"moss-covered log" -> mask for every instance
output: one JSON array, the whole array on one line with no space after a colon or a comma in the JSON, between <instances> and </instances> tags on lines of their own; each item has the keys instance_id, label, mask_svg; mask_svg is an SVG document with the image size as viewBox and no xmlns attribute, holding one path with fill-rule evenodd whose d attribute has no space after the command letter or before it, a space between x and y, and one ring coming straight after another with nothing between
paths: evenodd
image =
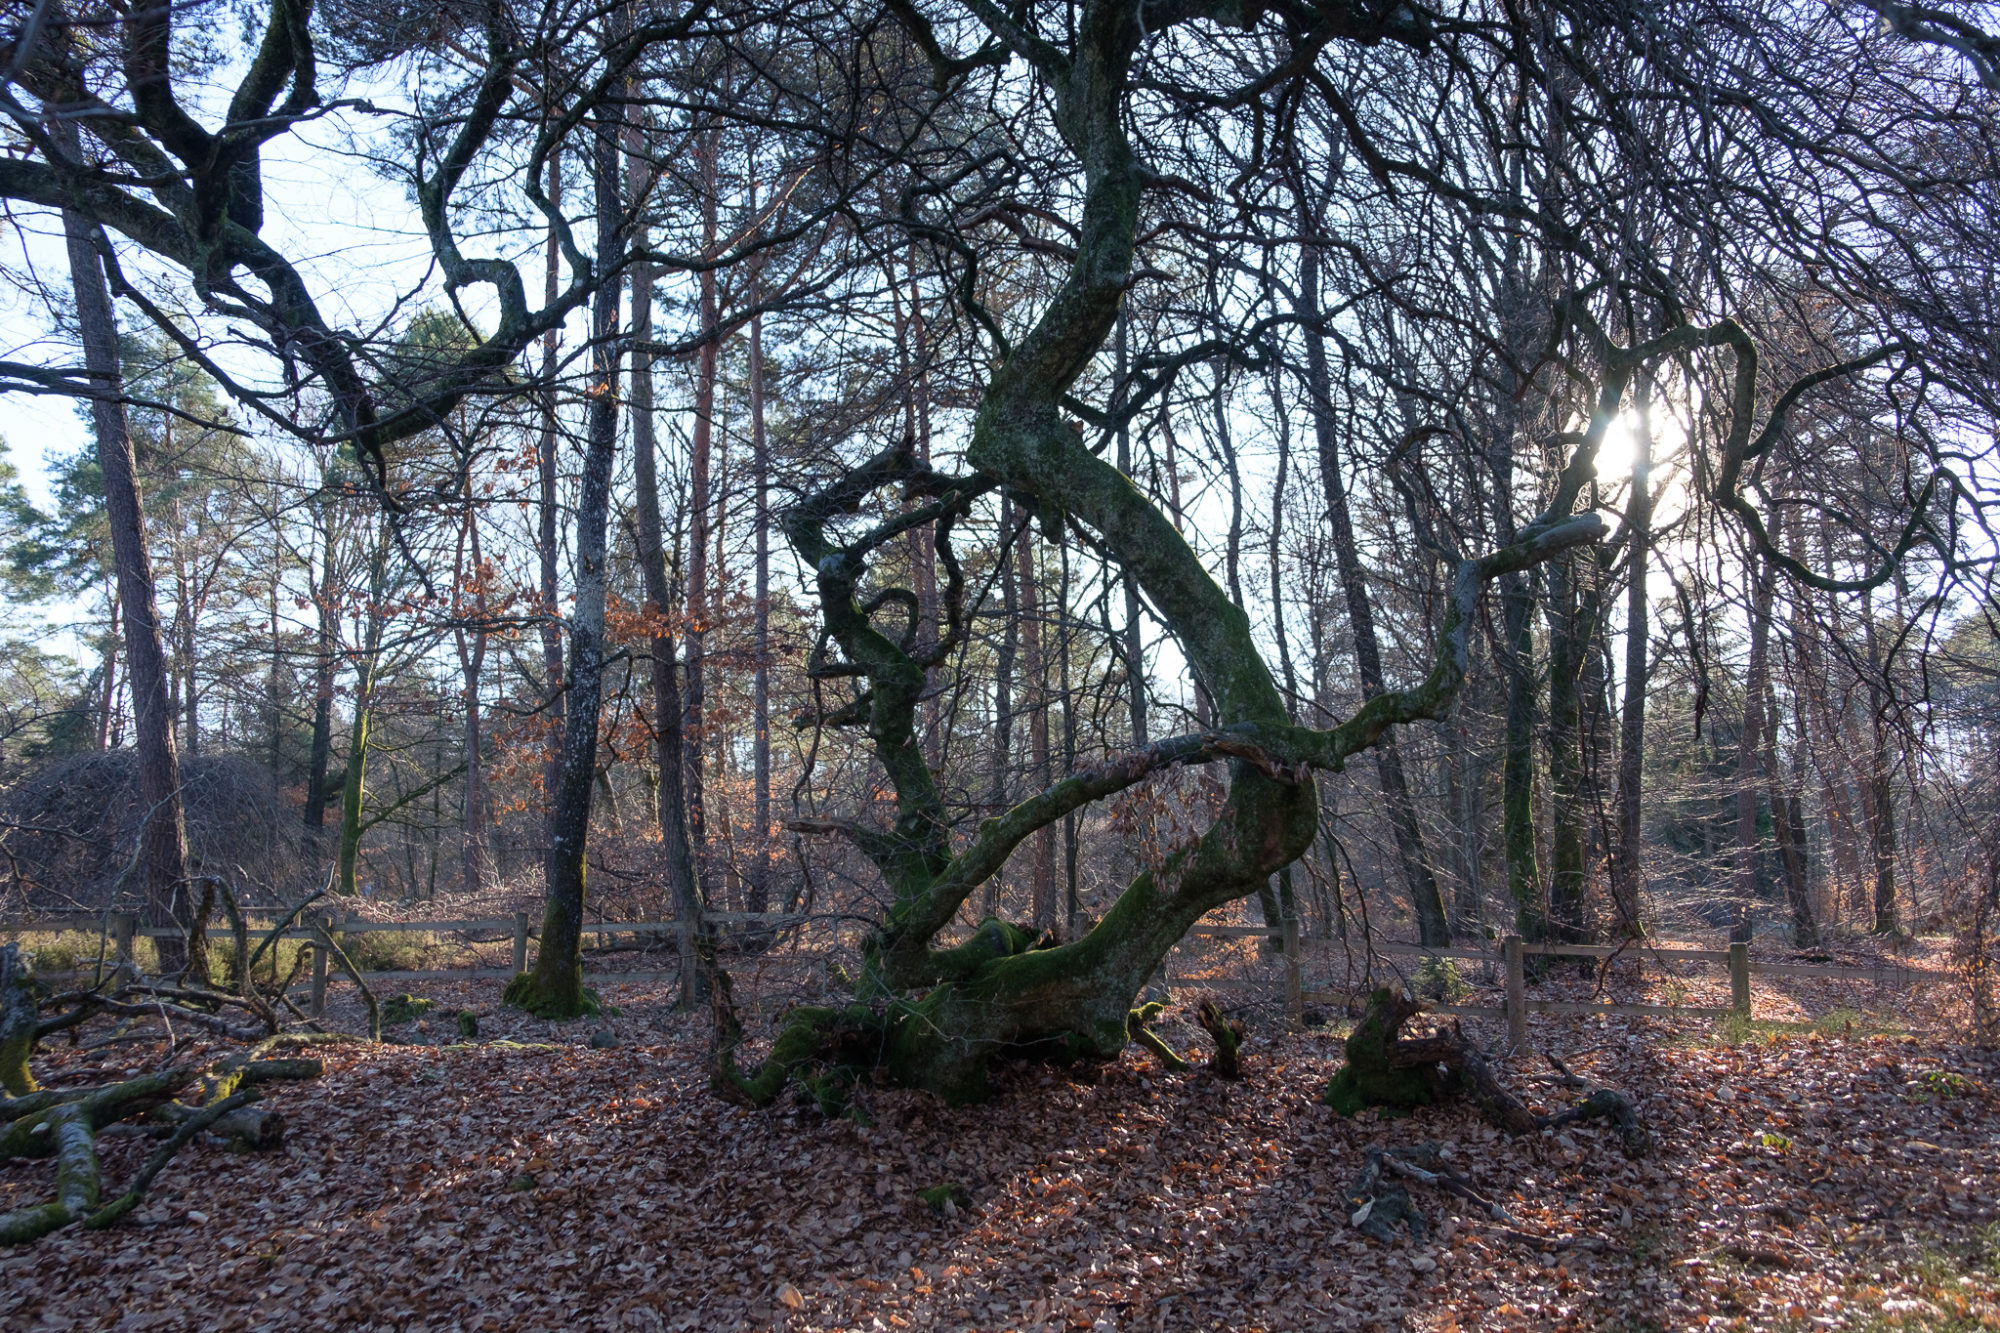
<instances>
[{"instance_id":1,"label":"moss-covered log","mask_svg":"<svg viewBox=\"0 0 2000 1333\"><path fill-rule=\"evenodd\" d=\"M78 1221L92 1228L110 1225L137 1205L152 1180L184 1146L202 1133L211 1133L251 1148L272 1148L282 1141L285 1119L277 1112L255 1107L261 1083L319 1077L324 1067L316 1058L262 1058L282 1046L319 1044L316 1038L289 1035L271 1038L222 1060L184 1064L101 1087L37 1090L21 1096L0 1098L0 1158L56 1158L56 1196L48 1202L0 1215L0 1243L27 1243ZM112 1125L132 1120L164 1141L120 1197L100 1209L101 1177L96 1145L98 1135ZM175 1099L197 1091L200 1101L185 1103Z\"/></svg>"}]
</instances>

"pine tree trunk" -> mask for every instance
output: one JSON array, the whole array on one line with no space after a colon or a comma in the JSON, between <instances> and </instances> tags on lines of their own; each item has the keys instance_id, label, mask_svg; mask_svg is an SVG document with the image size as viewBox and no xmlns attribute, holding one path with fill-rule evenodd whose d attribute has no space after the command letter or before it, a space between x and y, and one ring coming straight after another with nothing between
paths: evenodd
<instances>
[{"instance_id":1,"label":"pine tree trunk","mask_svg":"<svg viewBox=\"0 0 2000 1333\"><path fill-rule=\"evenodd\" d=\"M717 398L720 312L717 282L713 269L704 269L698 278L700 328L707 337L698 352L689 477L689 560L687 569L685 649L686 663L682 729L685 759L685 798L691 842L705 883L712 878L705 790L707 643L710 615L710 554L712 507L713 430ZM704 253L715 247L718 229L717 160L721 144L719 130L703 135L700 152Z\"/></svg>"},{"instance_id":2,"label":"pine tree trunk","mask_svg":"<svg viewBox=\"0 0 2000 1333\"><path fill-rule=\"evenodd\" d=\"M159 617L132 441L126 414L115 318L98 248L102 235L80 215L64 210L63 222L86 364L95 393L91 408L124 627L127 686L133 703L138 759L140 797L145 813L141 843L144 914L149 925L192 927L193 909L185 885L187 849L178 760ZM184 946L175 938L158 939L161 972L176 973L189 964ZM52 122L74 153L77 136L73 122L59 117Z\"/></svg>"},{"instance_id":3,"label":"pine tree trunk","mask_svg":"<svg viewBox=\"0 0 2000 1333\"><path fill-rule=\"evenodd\" d=\"M706 929L705 904L689 834L677 638L672 618L677 602L667 567L658 471L653 360L645 345L652 338L655 273L651 264L639 263L632 266L632 340L636 347L631 373L630 425L633 443L637 552L651 632L649 676L657 780L653 816L662 840L662 853L677 929L680 974L679 1005L685 1009L706 1002L708 994L701 950ZM641 199L651 188L651 165L643 156L642 131L634 124L626 132L632 197ZM634 238L641 248L648 242L643 226Z\"/></svg>"}]
</instances>

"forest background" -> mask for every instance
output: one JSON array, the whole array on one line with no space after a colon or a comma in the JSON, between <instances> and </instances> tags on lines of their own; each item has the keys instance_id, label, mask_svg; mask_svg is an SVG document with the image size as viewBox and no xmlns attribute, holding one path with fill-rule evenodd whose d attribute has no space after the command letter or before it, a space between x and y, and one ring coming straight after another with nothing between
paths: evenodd
<instances>
[{"instance_id":1,"label":"forest background","mask_svg":"<svg viewBox=\"0 0 2000 1333\"><path fill-rule=\"evenodd\" d=\"M117 359L156 595L168 731L191 860L279 903L321 886L358 898L540 901L581 808L592 912L611 918L775 911L883 920L897 900L871 840L907 810L885 781L865 665L833 654L816 562L786 522L885 453L916 460L904 497L866 500L884 524L863 612L923 667L911 717L953 843L1068 776L1232 723L1151 592L1058 497L999 484L922 511L966 455L1003 363L1091 253L1046 53L1008 19L773 9L418 13L356 0L311 19L331 86L280 113L262 142L260 235L320 297L348 369L332 370L273 297L198 285L97 195L64 213L19 187L8 276L9 390L78 393L78 235L119 296ZM2000 900L1994 718L1991 53L1934 13L1800 8L1751 22L1694 4L1672 17L1678 61L1645 66L1630 16L1582 7L1365 18L1350 49L1283 6L1219 36L1170 16L1124 90L1148 186L1116 325L1064 399L1072 429L1171 522L1248 625L1293 725L1324 729L1427 675L1453 618L1457 562L1568 512L1601 514L1605 540L1500 573L1467 638L1465 687L1317 782L1312 848L1257 887L1260 919L1450 944L1520 933L1570 942L1711 929L1816 949L1844 932L1947 932L1984 979ZM51 431L51 398L12 425L0 527L9 631L0 664L0 781L8 911L101 910L119 894L165 921L190 910L133 851L150 819L99 432ZM1032 828L956 914L961 933L987 914L1079 940L1135 877L1191 847L1229 797L1208 753ZM172 71L187 105L219 116L263 60L258 16L222 4L178 8ZM1753 407L1771 426L1745 454L1728 359L1681 333L1728 316L1766 364ZM1783 127L1738 153L1731 119L1683 93L1755 78ZM99 78L90 20L65 30L85 85ZM15 68L50 113L68 75ZM20 160L62 152L22 110ZM499 65L528 73L487 106Z\"/></svg>"}]
</instances>

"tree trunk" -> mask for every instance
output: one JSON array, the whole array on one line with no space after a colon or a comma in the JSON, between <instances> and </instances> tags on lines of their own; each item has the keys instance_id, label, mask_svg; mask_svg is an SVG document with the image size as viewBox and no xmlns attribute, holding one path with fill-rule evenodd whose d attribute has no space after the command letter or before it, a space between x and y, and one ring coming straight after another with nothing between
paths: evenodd
<instances>
[{"instance_id":1,"label":"tree trunk","mask_svg":"<svg viewBox=\"0 0 2000 1333\"><path fill-rule=\"evenodd\" d=\"M537 454L539 479L537 543L540 603L539 632L543 662L545 725L550 740L549 755L543 771L544 800L551 813L560 775L560 743L565 731L564 648L560 588L560 540L561 506L558 465L560 442L555 380L559 363L560 329L551 329L542 337L540 431ZM558 232L552 224L544 246L544 301L552 304L559 295L560 259ZM562 200L561 151L559 144L549 152L547 195L553 208L560 209Z\"/></svg>"},{"instance_id":2,"label":"tree trunk","mask_svg":"<svg viewBox=\"0 0 2000 1333\"><path fill-rule=\"evenodd\" d=\"M582 986L581 948L589 826L597 771L597 742L603 684L607 535L617 436L621 282L606 279L597 290L592 309L592 357L585 458L576 512L575 589L560 769L550 818L543 931L534 967L508 984L506 1002L545 1017L572 1017L597 1010L596 1000ZM594 127L591 148L596 220L596 264L606 273L622 262L619 125L601 120ZM612 10L612 28L621 29L629 16L623 8Z\"/></svg>"},{"instance_id":3,"label":"tree trunk","mask_svg":"<svg viewBox=\"0 0 2000 1333\"><path fill-rule=\"evenodd\" d=\"M1503 843L1509 890L1520 935L1530 942L1541 942L1547 937L1547 917L1540 886L1533 803L1534 742L1533 729L1537 688L1533 666L1532 618L1534 597L1526 575L1516 575L1502 582L1502 614L1508 689L1503 770Z\"/></svg>"},{"instance_id":4,"label":"tree trunk","mask_svg":"<svg viewBox=\"0 0 2000 1333\"><path fill-rule=\"evenodd\" d=\"M1128 677L1127 685L1130 738L1134 749L1148 744L1148 696L1140 600L1136 581L1127 572L1122 578L1125 618L1123 648ZM1127 318L1122 307L1115 331L1116 372L1121 386L1127 374ZM1116 445L1118 470L1129 478L1133 477L1130 426L1121 418Z\"/></svg>"},{"instance_id":5,"label":"tree trunk","mask_svg":"<svg viewBox=\"0 0 2000 1333\"><path fill-rule=\"evenodd\" d=\"M1871 598L1864 597L1863 612L1869 675L1870 743L1867 761L1868 803L1873 881L1873 933L1894 935L1900 928L1896 891L1897 835L1892 784L1890 697L1883 684L1885 673Z\"/></svg>"},{"instance_id":6,"label":"tree trunk","mask_svg":"<svg viewBox=\"0 0 2000 1333\"><path fill-rule=\"evenodd\" d=\"M476 626L469 631L462 627L454 631L461 668L464 721L465 772L462 804L463 871L464 889L469 895L478 893L483 886L486 871L480 688L487 645L486 617L487 610L475 500L468 489L464 530L469 546L474 601L471 610Z\"/></svg>"},{"instance_id":7,"label":"tree trunk","mask_svg":"<svg viewBox=\"0 0 2000 1333\"><path fill-rule=\"evenodd\" d=\"M1037 575L1033 523L1023 529L1016 548L1016 580L1021 649L1022 697L1028 713L1031 764L1030 781L1035 789L1046 789L1053 779L1048 716L1050 701L1042 638L1042 613ZM1056 921L1055 876L1056 828L1047 824L1034 834L1031 855L1031 912L1034 925L1043 931L1053 927Z\"/></svg>"},{"instance_id":8,"label":"tree trunk","mask_svg":"<svg viewBox=\"0 0 2000 1333\"><path fill-rule=\"evenodd\" d=\"M770 728L770 570L769 539L771 520L769 501L770 459L766 427L762 316L753 314L749 327L748 370L753 459L754 519L754 572L752 713L753 743L753 846L746 907L754 914L769 911L770 898L772 816L771 803L772 758ZM754 284L750 297L753 308L762 298Z\"/></svg>"},{"instance_id":9,"label":"tree trunk","mask_svg":"<svg viewBox=\"0 0 2000 1333\"><path fill-rule=\"evenodd\" d=\"M337 891L350 897L358 894L358 852L363 832L362 815L380 658L386 618L386 572L391 538L387 518L383 516L370 558L363 639L357 664L353 719L343 785L342 815L337 854Z\"/></svg>"},{"instance_id":10,"label":"tree trunk","mask_svg":"<svg viewBox=\"0 0 2000 1333\"><path fill-rule=\"evenodd\" d=\"M313 589L316 617L316 651L314 661L314 707L304 822L317 835L324 829L326 804L328 800L332 736L332 705L338 648L334 578L335 532L339 519L333 467L328 467L323 476L314 520L320 525L319 574Z\"/></svg>"},{"instance_id":11,"label":"tree trunk","mask_svg":"<svg viewBox=\"0 0 2000 1333\"><path fill-rule=\"evenodd\" d=\"M637 555L644 587L646 617L652 628L648 666L657 775L653 816L662 838L662 851L677 928L680 973L679 1006L686 1009L708 1001L702 946L706 935L705 904L689 834L677 640L672 617L677 600L667 569L658 476L653 367L651 355L637 350L631 371L631 431L634 448ZM642 263L632 266L633 342L641 347L652 338L655 275L651 265ZM641 153L640 131L635 125L627 130L633 196L641 199L651 186L651 168ZM646 245L646 232L640 228L636 243Z\"/></svg>"},{"instance_id":12,"label":"tree trunk","mask_svg":"<svg viewBox=\"0 0 2000 1333\"><path fill-rule=\"evenodd\" d=\"M685 759L685 798L691 842L705 881L710 875L705 783L706 650L710 616L711 477L713 432L717 393L720 315L716 274L706 267L697 278L700 327L706 338L698 352L689 477L689 560L687 569L685 638L686 666L682 729ZM704 254L714 247L718 229L717 175L720 131L710 131L701 138L700 155Z\"/></svg>"},{"instance_id":13,"label":"tree trunk","mask_svg":"<svg viewBox=\"0 0 2000 1333\"><path fill-rule=\"evenodd\" d=\"M1818 947L1818 933L1811 892L1801 791L1804 771L1801 755L1804 742L1803 727L1794 741L1789 785L1782 780L1776 749L1779 713L1776 692L1767 678L1765 694L1764 765L1768 781L1768 795L1784 877L1787 902L1791 912L1795 947L1804 950Z\"/></svg>"},{"instance_id":14,"label":"tree trunk","mask_svg":"<svg viewBox=\"0 0 2000 1333\"><path fill-rule=\"evenodd\" d=\"M1014 714L1014 675L1020 625L1018 592L1014 561L1004 558L1000 573L1002 630L995 657L993 733L988 804L991 817L1005 813L1010 804L1010 767ZM1021 524L1008 497L1003 493L999 508L998 528L1002 550ZM986 881L982 914L993 916L1001 909L1004 886L1004 875L998 871ZM1022 530L1015 539L1025 541L1028 535Z\"/></svg>"},{"instance_id":15,"label":"tree trunk","mask_svg":"<svg viewBox=\"0 0 2000 1333\"><path fill-rule=\"evenodd\" d=\"M1762 782L1760 734L1765 708L1764 693L1768 668L1768 647L1775 574L1767 563L1758 558L1753 566L1745 569L1751 635L1743 725L1739 737L1736 770L1736 832L1735 915L1731 933L1731 943L1748 943L1751 938L1758 883L1758 808Z\"/></svg>"},{"instance_id":16,"label":"tree trunk","mask_svg":"<svg viewBox=\"0 0 2000 1333\"><path fill-rule=\"evenodd\" d=\"M1649 678L1650 612L1648 589L1652 511L1650 476L1652 461L1651 378L1641 376L1636 397L1635 449L1625 524L1630 544L1625 635L1624 696L1620 726L1618 780L1616 799L1617 839L1610 877L1619 933L1628 938L1643 938L1644 835L1642 799L1645 731L1645 693Z\"/></svg>"},{"instance_id":17,"label":"tree trunk","mask_svg":"<svg viewBox=\"0 0 2000 1333\"><path fill-rule=\"evenodd\" d=\"M1373 611L1350 512L1338 448L1324 335L1319 329L1319 261L1315 248L1304 248L1298 312L1308 322L1305 337L1309 389L1324 493L1333 534L1336 563L1345 595L1354 647L1355 660L1364 703L1384 694L1386 687ZM1452 938L1439 887L1428 858L1399 748L1394 739L1386 736L1375 752L1378 776L1401 870L1417 920L1420 942L1428 947L1449 947Z\"/></svg>"},{"instance_id":18,"label":"tree trunk","mask_svg":"<svg viewBox=\"0 0 2000 1333\"><path fill-rule=\"evenodd\" d=\"M1553 560L1548 567L1549 680L1548 731L1549 798L1551 815L1548 924L1549 937L1559 943L1580 943L1587 937L1584 918L1586 868L1583 784L1583 725L1581 678L1590 643L1593 599L1578 585L1582 575L1578 559Z\"/></svg>"},{"instance_id":19,"label":"tree trunk","mask_svg":"<svg viewBox=\"0 0 2000 1333\"><path fill-rule=\"evenodd\" d=\"M98 719L95 740L95 750L101 753L110 747L113 718L117 711L117 701L119 646L121 639L121 608L115 578L109 600L109 622L104 639L102 674L102 701Z\"/></svg>"},{"instance_id":20,"label":"tree trunk","mask_svg":"<svg viewBox=\"0 0 2000 1333\"><path fill-rule=\"evenodd\" d=\"M185 886L187 848L178 760L159 617L133 447L125 409L115 318L98 248L103 236L82 215L64 210L63 221L85 359L93 387L92 416L124 626L127 686L133 703L139 772L139 794L145 813L140 845L145 917L149 925L192 927L194 910ZM161 972L178 972L192 962L178 939L158 939ZM77 147L74 123L60 117L52 122L73 153Z\"/></svg>"}]
</instances>

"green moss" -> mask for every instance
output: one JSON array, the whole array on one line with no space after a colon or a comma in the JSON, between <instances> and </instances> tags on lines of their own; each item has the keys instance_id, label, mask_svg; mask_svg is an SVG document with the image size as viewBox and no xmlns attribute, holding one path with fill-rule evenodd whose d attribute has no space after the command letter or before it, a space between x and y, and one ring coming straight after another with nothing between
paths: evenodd
<instances>
[{"instance_id":1,"label":"green moss","mask_svg":"<svg viewBox=\"0 0 2000 1333\"><path fill-rule=\"evenodd\" d=\"M1454 960L1427 956L1421 962L1413 979L1413 987L1417 994L1444 1003L1455 1003L1472 994L1472 988L1463 978Z\"/></svg>"},{"instance_id":2,"label":"green moss","mask_svg":"<svg viewBox=\"0 0 2000 1333\"><path fill-rule=\"evenodd\" d=\"M971 1201L970 1192L963 1186L956 1183L945 1183L918 1192L918 1196L936 1213L943 1216L968 1207Z\"/></svg>"},{"instance_id":3,"label":"green moss","mask_svg":"<svg viewBox=\"0 0 2000 1333\"><path fill-rule=\"evenodd\" d=\"M531 971L518 974L509 983L503 995L503 1003L545 1020L566 1021L584 1017L599 1017L604 1011L599 996L589 988L577 987L574 994L548 994L536 979L536 974Z\"/></svg>"},{"instance_id":4,"label":"green moss","mask_svg":"<svg viewBox=\"0 0 2000 1333\"><path fill-rule=\"evenodd\" d=\"M402 993L388 997L382 1002L380 1012L383 1025L399 1025L413 1022L434 1007L434 1001L407 993Z\"/></svg>"},{"instance_id":5,"label":"green moss","mask_svg":"<svg viewBox=\"0 0 2000 1333\"><path fill-rule=\"evenodd\" d=\"M1346 1042L1347 1061L1328 1084L1321 1100L1343 1115L1351 1116L1370 1106L1390 1112L1404 1112L1436 1103L1442 1090L1439 1073L1431 1067L1393 1068L1388 1058L1402 1021L1418 1007L1383 987L1371 996L1365 1016Z\"/></svg>"}]
</instances>

